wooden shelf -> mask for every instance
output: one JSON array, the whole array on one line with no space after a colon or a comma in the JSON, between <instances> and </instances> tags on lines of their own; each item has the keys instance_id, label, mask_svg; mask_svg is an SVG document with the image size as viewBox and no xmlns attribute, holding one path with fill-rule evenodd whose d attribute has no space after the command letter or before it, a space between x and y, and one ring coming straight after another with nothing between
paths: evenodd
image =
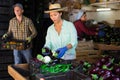
<instances>
[{"instance_id":1,"label":"wooden shelf","mask_svg":"<svg viewBox=\"0 0 120 80\"><path fill-rule=\"evenodd\" d=\"M109 45L104 44L96 43L94 45L96 49L103 50L120 50L120 46L112 45L113 44Z\"/></svg>"},{"instance_id":2,"label":"wooden shelf","mask_svg":"<svg viewBox=\"0 0 120 80\"><path fill-rule=\"evenodd\" d=\"M112 1L100 2L90 4L93 6L103 5L110 4L116 4L120 3L120 0L118 1Z\"/></svg>"}]
</instances>

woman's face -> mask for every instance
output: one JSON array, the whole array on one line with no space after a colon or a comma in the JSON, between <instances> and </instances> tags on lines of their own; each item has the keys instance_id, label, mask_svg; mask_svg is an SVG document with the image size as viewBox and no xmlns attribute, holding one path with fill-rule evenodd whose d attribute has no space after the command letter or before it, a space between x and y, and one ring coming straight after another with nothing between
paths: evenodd
<instances>
[{"instance_id":1,"label":"woman's face","mask_svg":"<svg viewBox=\"0 0 120 80\"><path fill-rule=\"evenodd\" d=\"M83 14L81 18L81 21L86 21L87 19L86 14Z\"/></svg>"},{"instance_id":2,"label":"woman's face","mask_svg":"<svg viewBox=\"0 0 120 80\"><path fill-rule=\"evenodd\" d=\"M61 19L61 17L62 13L55 11L54 12L50 12L50 16L51 20L55 23L59 22Z\"/></svg>"}]
</instances>

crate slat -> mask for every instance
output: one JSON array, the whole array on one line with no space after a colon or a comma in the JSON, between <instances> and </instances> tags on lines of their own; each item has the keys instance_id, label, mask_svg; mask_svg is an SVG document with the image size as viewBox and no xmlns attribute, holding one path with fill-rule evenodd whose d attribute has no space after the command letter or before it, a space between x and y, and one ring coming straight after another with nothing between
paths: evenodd
<instances>
[{"instance_id":1,"label":"crate slat","mask_svg":"<svg viewBox=\"0 0 120 80\"><path fill-rule=\"evenodd\" d=\"M6 64L10 63L13 63L14 61L13 56L3 56L1 57L0 55L0 64L1 64L5 63L3 64L8 63Z\"/></svg>"},{"instance_id":2,"label":"crate slat","mask_svg":"<svg viewBox=\"0 0 120 80\"><path fill-rule=\"evenodd\" d=\"M76 56L77 60L80 61L80 60L85 61L90 61L88 62L93 63L101 57L100 53L99 55L99 50L80 50L82 51L77 51Z\"/></svg>"}]
</instances>

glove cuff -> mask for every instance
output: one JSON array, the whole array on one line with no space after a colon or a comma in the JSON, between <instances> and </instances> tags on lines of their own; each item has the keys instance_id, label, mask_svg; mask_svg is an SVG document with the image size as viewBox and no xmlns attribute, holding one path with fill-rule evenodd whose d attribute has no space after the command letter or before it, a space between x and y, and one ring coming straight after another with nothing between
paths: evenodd
<instances>
[{"instance_id":1,"label":"glove cuff","mask_svg":"<svg viewBox=\"0 0 120 80\"><path fill-rule=\"evenodd\" d=\"M66 51L68 50L67 46L64 47Z\"/></svg>"}]
</instances>

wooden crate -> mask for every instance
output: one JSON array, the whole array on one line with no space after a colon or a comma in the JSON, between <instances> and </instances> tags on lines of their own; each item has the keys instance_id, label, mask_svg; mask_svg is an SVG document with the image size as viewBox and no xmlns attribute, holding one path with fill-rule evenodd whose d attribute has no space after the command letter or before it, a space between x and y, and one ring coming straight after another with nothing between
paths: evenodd
<instances>
[{"instance_id":1,"label":"wooden crate","mask_svg":"<svg viewBox=\"0 0 120 80\"><path fill-rule=\"evenodd\" d=\"M9 65L8 68L8 72L10 75L11 76L15 79L13 80L30 80L29 77L30 76L25 76L21 75L18 71L13 68L12 65ZM28 70L28 64L16 64L18 65L14 65L22 69L27 70Z\"/></svg>"},{"instance_id":2,"label":"wooden crate","mask_svg":"<svg viewBox=\"0 0 120 80\"><path fill-rule=\"evenodd\" d=\"M78 45L77 46L76 51L83 50L89 50L94 49L94 46L93 41L78 41Z\"/></svg>"},{"instance_id":3,"label":"wooden crate","mask_svg":"<svg viewBox=\"0 0 120 80\"><path fill-rule=\"evenodd\" d=\"M101 50L120 50L120 46L112 45L114 44L108 45L106 44L94 43L94 48Z\"/></svg>"},{"instance_id":4,"label":"wooden crate","mask_svg":"<svg viewBox=\"0 0 120 80\"><path fill-rule=\"evenodd\" d=\"M97 60L102 56L100 55L98 50L82 50L78 52L77 51L76 57L78 61L82 60L83 61L87 61L91 63L97 62L95 61Z\"/></svg>"},{"instance_id":5,"label":"wooden crate","mask_svg":"<svg viewBox=\"0 0 120 80\"><path fill-rule=\"evenodd\" d=\"M120 27L120 20L115 20L115 24L114 27Z\"/></svg>"}]
</instances>

